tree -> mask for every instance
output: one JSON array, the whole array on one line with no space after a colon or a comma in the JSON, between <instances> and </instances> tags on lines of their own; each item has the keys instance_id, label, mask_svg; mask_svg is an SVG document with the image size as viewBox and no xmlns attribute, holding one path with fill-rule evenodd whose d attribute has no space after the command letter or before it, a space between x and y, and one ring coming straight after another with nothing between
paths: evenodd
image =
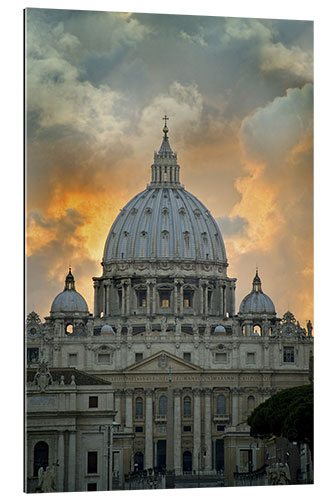
<instances>
[{"instance_id":1,"label":"tree","mask_svg":"<svg viewBox=\"0 0 333 500\"><path fill-rule=\"evenodd\" d=\"M283 390L274 395L258 406L251 414L248 418L248 423L251 427L250 434L257 437L266 438L273 436L282 436L287 438L291 441L296 441L299 443L306 443L309 447L312 458L313 456L313 384Z\"/></svg>"}]
</instances>

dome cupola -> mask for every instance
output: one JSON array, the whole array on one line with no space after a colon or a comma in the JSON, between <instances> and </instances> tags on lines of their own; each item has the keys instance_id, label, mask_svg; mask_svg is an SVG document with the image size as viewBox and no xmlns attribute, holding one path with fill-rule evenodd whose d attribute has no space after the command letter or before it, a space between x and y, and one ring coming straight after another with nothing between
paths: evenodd
<instances>
[{"instance_id":1,"label":"dome cupola","mask_svg":"<svg viewBox=\"0 0 333 500\"><path fill-rule=\"evenodd\" d=\"M86 302L82 295L76 291L75 286L75 281L70 267L69 271L66 277L65 282L65 286L63 291L57 295L53 301L51 308L51 315L62 313L66 314L71 313L88 313L88 307Z\"/></svg>"},{"instance_id":2,"label":"dome cupola","mask_svg":"<svg viewBox=\"0 0 333 500\"><path fill-rule=\"evenodd\" d=\"M258 270L256 270L255 276L253 280L252 288L252 292L245 297L242 301L239 308L239 313L242 314L252 313L255 314L276 314L274 305L272 301L269 296L263 293L262 289L261 280L258 274Z\"/></svg>"}]
</instances>

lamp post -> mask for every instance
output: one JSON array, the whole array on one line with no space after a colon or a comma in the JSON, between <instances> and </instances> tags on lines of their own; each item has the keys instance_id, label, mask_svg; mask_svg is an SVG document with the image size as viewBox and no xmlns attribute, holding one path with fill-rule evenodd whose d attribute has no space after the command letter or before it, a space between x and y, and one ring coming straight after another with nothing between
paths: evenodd
<instances>
[{"instance_id":1,"label":"lamp post","mask_svg":"<svg viewBox=\"0 0 333 500\"><path fill-rule=\"evenodd\" d=\"M112 489L112 459L111 454L113 447L113 431L114 427L121 425L113 420L112 425L100 425L99 427L99 431L104 430L108 431L107 432L107 491L113 490Z\"/></svg>"}]
</instances>

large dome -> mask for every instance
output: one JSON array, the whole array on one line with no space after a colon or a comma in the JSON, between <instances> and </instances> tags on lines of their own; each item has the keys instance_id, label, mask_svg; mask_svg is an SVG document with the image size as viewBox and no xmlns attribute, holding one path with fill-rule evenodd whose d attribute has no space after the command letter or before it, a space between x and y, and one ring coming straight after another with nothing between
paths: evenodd
<instances>
[{"instance_id":1,"label":"large dome","mask_svg":"<svg viewBox=\"0 0 333 500\"><path fill-rule=\"evenodd\" d=\"M88 307L86 302L82 295L75 290L75 285L74 278L70 269L65 281L65 289L55 297L51 307L51 314L60 313L88 313Z\"/></svg>"},{"instance_id":2,"label":"large dome","mask_svg":"<svg viewBox=\"0 0 333 500\"><path fill-rule=\"evenodd\" d=\"M261 286L261 281L258 274L257 270L255 277L253 281L253 287L252 292L245 297L242 301L239 308L239 314L246 314L251 313L256 314L276 314L274 305L272 301L269 296L263 293Z\"/></svg>"},{"instance_id":3,"label":"large dome","mask_svg":"<svg viewBox=\"0 0 333 500\"><path fill-rule=\"evenodd\" d=\"M224 243L219 229L214 219L206 207L194 196L185 190L179 181L179 166L177 162L177 154L172 151L169 144L167 133L168 129L164 128L164 136L160 150L154 154L154 163L152 167L152 180L146 189L130 200L117 217L110 230L104 249L103 262L125 259L185 259L219 261L226 263L227 259Z\"/></svg>"}]
</instances>

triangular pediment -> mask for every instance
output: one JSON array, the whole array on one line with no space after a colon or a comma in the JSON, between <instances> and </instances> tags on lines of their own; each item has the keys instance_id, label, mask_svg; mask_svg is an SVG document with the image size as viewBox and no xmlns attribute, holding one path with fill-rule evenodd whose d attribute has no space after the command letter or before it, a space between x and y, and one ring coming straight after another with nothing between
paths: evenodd
<instances>
[{"instance_id":1,"label":"triangular pediment","mask_svg":"<svg viewBox=\"0 0 333 500\"><path fill-rule=\"evenodd\" d=\"M186 361L174 355L163 350L130 366L124 372L157 373L164 373L191 372L200 372L201 368L196 365Z\"/></svg>"}]
</instances>

